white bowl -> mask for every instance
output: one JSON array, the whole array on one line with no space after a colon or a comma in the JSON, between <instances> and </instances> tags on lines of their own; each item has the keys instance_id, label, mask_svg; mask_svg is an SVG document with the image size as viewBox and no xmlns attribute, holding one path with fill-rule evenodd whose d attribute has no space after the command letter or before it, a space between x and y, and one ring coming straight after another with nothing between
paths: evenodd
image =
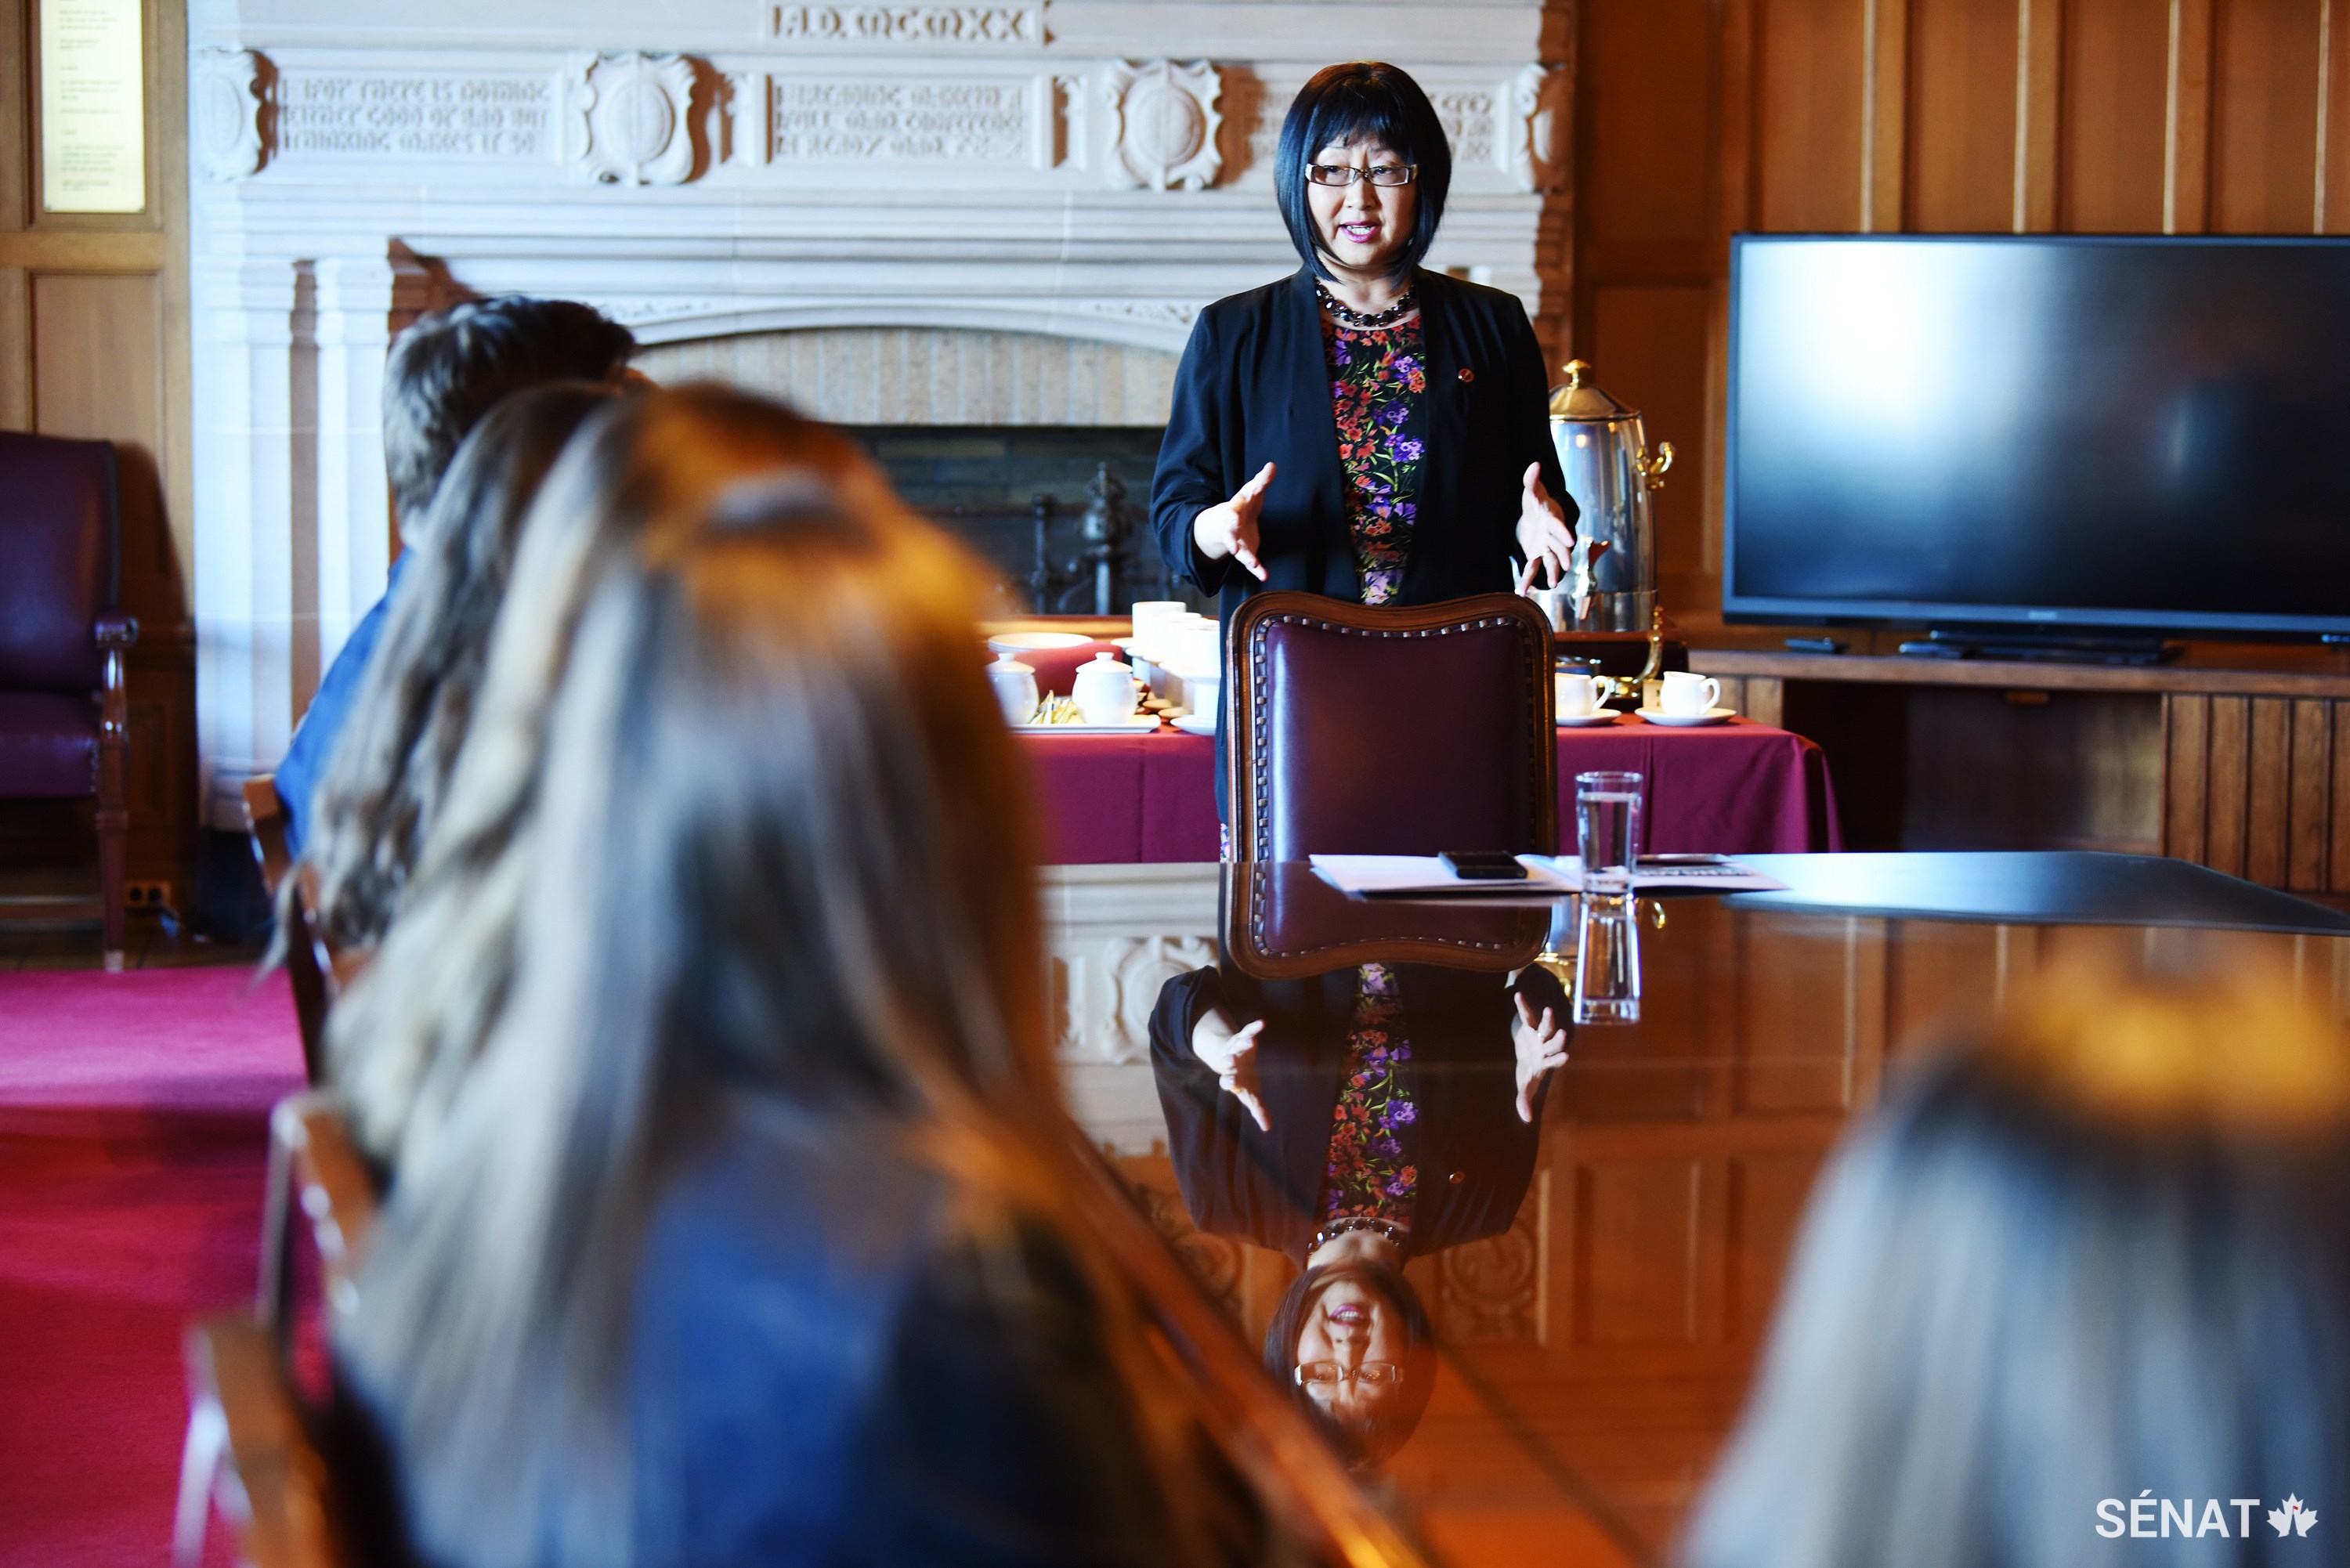
<instances>
[{"instance_id":1,"label":"white bowl","mask_svg":"<svg viewBox=\"0 0 2350 1568\"><path fill-rule=\"evenodd\" d=\"M990 651L999 654L1062 649L1082 646L1095 639L1075 633L1024 632L997 635L988 639Z\"/></svg>"}]
</instances>

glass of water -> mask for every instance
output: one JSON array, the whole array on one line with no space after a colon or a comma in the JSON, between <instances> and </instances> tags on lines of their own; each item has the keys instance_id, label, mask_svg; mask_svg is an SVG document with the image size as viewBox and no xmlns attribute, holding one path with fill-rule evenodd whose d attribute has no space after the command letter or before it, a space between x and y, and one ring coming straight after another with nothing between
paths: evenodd
<instances>
[{"instance_id":1,"label":"glass of water","mask_svg":"<svg viewBox=\"0 0 2350 1568\"><path fill-rule=\"evenodd\" d=\"M1587 772L1576 774L1577 841L1586 890L1597 894L1619 896L1628 891L1639 848L1639 822L1643 777L1638 773Z\"/></svg>"},{"instance_id":2,"label":"glass of water","mask_svg":"<svg viewBox=\"0 0 2350 1568\"><path fill-rule=\"evenodd\" d=\"M1587 894L1582 898L1573 1014L1577 1024L1632 1023L1639 1022L1641 984L1637 900L1629 895L1598 896Z\"/></svg>"}]
</instances>

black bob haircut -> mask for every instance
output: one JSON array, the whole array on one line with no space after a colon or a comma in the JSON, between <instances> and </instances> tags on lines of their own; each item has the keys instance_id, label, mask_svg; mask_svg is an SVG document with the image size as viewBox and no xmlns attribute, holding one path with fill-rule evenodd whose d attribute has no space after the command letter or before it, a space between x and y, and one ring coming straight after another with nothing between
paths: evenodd
<instances>
[{"instance_id":1,"label":"black bob haircut","mask_svg":"<svg viewBox=\"0 0 2350 1568\"><path fill-rule=\"evenodd\" d=\"M1274 161L1276 197L1283 219L1298 253L1317 277L1331 277L1308 206L1306 169L1324 148L1362 141L1379 142L1416 168L1416 220L1391 276L1402 277L1419 265L1433 244L1445 204L1452 165L1449 142L1432 104L1416 82L1400 68L1382 62L1357 61L1326 67L1309 80L1286 112Z\"/></svg>"},{"instance_id":2,"label":"black bob haircut","mask_svg":"<svg viewBox=\"0 0 2350 1568\"><path fill-rule=\"evenodd\" d=\"M1419 1293L1399 1271L1372 1261L1306 1268L1285 1290L1268 1324L1263 1348L1263 1364L1276 1383L1305 1408L1356 1469L1379 1463L1399 1449L1420 1422L1431 1395L1437 1360L1432 1324ZM1384 1299L1398 1316L1405 1342L1402 1390L1393 1405L1365 1423L1342 1423L1294 1381L1298 1345L1313 1304L1324 1287L1345 1276L1354 1276Z\"/></svg>"}]
</instances>

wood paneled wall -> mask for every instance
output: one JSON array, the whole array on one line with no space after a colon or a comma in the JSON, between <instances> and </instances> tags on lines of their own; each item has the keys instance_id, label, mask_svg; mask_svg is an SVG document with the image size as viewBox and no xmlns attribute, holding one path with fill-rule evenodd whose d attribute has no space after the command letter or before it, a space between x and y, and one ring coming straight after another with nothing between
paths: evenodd
<instances>
[{"instance_id":1,"label":"wood paneled wall","mask_svg":"<svg viewBox=\"0 0 2350 1568\"><path fill-rule=\"evenodd\" d=\"M2173 694L2164 699L2166 777L2163 851L2267 885L2303 891L2350 894L2350 701Z\"/></svg>"},{"instance_id":2,"label":"wood paneled wall","mask_svg":"<svg viewBox=\"0 0 2350 1568\"><path fill-rule=\"evenodd\" d=\"M128 660L131 733L130 877L138 881L178 881L190 865L195 821L194 641L189 587L192 538L185 136L185 6L177 0L145 0L147 204L136 214L47 213L39 197L37 5L32 0L0 0L0 428L115 442L121 486L120 605L140 621L140 639ZM0 841L22 837L0 822Z\"/></svg>"},{"instance_id":3,"label":"wood paneled wall","mask_svg":"<svg viewBox=\"0 0 2350 1568\"><path fill-rule=\"evenodd\" d=\"M1611 391L1645 410L1651 438L1675 441L1685 464L1659 500L1660 573L1669 611L1718 610L1727 238L1736 232L2350 233L2350 0L1585 0L1579 9L1575 348Z\"/></svg>"}]
</instances>

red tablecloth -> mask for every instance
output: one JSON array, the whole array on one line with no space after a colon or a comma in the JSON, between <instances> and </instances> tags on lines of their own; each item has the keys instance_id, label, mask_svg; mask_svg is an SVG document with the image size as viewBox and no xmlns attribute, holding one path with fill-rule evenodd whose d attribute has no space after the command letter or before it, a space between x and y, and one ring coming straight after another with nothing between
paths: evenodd
<instances>
[{"instance_id":1,"label":"red tablecloth","mask_svg":"<svg viewBox=\"0 0 2350 1568\"><path fill-rule=\"evenodd\" d=\"M1740 720L1702 728L1662 728L1626 717L1614 725L1556 732L1562 832L1571 837L1575 773L1600 769L1639 772L1646 780L1643 840L1646 852L1802 853L1840 849L1841 842L1824 755L1816 744L1792 732ZM1165 729L1140 736L1020 735L1020 743L1032 763L1045 814L1045 859L1053 864L1214 861L1218 857L1213 739Z\"/></svg>"}]
</instances>

